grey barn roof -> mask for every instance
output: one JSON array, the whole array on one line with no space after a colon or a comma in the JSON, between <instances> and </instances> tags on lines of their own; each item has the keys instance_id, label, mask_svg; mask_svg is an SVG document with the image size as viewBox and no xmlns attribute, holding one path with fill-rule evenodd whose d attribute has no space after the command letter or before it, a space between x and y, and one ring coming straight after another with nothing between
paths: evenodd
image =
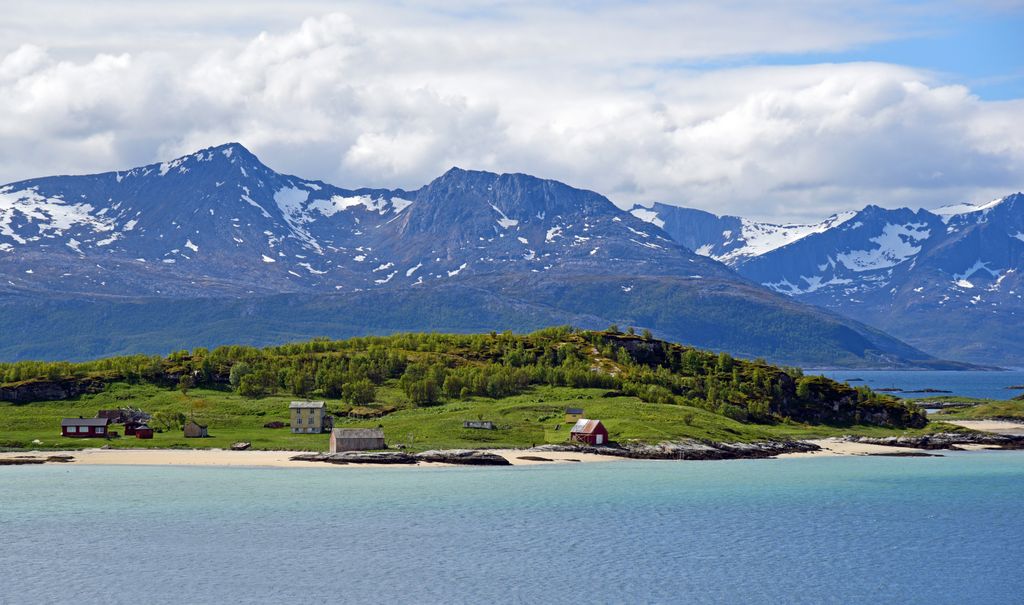
<instances>
[{"instance_id":1,"label":"grey barn roof","mask_svg":"<svg viewBox=\"0 0 1024 605\"><path fill-rule=\"evenodd\" d=\"M567 414L583 414L584 410L581 408L574 408L570 407L565 410L566 415Z\"/></svg>"},{"instance_id":2,"label":"grey barn roof","mask_svg":"<svg viewBox=\"0 0 1024 605\"><path fill-rule=\"evenodd\" d=\"M601 421L596 419L587 419L579 419L571 429L571 433L576 434L591 434L601 425Z\"/></svg>"},{"instance_id":3,"label":"grey barn roof","mask_svg":"<svg viewBox=\"0 0 1024 605\"><path fill-rule=\"evenodd\" d=\"M309 408L314 409L320 409L325 407L325 401L292 401L289 406L290 409L305 409Z\"/></svg>"},{"instance_id":4,"label":"grey barn roof","mask_svg":"<svg viewBox=\"0 0 1024 605\"><path fill-rule=\"evenodd\" d=\"M63 418L61 422L61 427L72 426L104 427L110 424L110 418Z\"/></svg>"},{"instance_id":5,"label":"grey barn roof","mask_svg":"<svg viewBox=\"0 0 1024 605\"><path fill-rule=\"evenodd\" d=\"M384 434L383 429L375 428L336 428L331 431L336 438L377 438L384 439Z\"/></svg>"}]
</instances>

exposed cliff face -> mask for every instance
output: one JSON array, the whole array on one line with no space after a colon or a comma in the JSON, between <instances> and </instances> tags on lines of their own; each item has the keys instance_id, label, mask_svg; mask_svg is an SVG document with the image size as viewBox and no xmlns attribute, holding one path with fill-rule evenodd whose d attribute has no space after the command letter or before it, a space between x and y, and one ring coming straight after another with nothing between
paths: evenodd
<instances>
[{"instance_id":1,"label":"exposed cliff face","mask_svg":"<svg viewBox=\"0 0 1024 605\"><path fill-rule=\"evenodd\" d=\"M59 400L69 399L85 394L90 394L102 392L105 385L102 380L89 378L69 378L51 381L28 381L0 387L0 400L20 404L36 401Z\"/></svg>"}]
</instances>

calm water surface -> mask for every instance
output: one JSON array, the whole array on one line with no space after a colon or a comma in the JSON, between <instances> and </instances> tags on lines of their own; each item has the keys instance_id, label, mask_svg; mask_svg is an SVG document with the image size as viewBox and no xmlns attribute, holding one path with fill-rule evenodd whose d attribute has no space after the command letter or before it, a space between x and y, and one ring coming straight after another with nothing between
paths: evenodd
<instances>
[{"instance_id":1,"label":"calm water surface","mask_svg":"<svg viewBox=\"0 0 1024 605\"><path fill-rule=\"evenodd\" d=\"M1024 452L976 452L917 459L863 457L719 462L616 462L558 467L398 469L271 469L143 467L0 467L0 603L110 602L115 603L544 603L1020 603L1024 598L1024 527L1019 514L1024 495Z\"/></svg>"},{"instance_id":2,"label":"calm water surface","mask_svg":"<svg viewBox=\"0 0 1024 605\"><path fill-rule=\"evenodd\" d=\"M820 372L826 376L841 381L850 381L851 387L865 384L872 388L899 388L909 391L929 388L950 391L952 393L890 393L896 396L914 398L925 398L940 395L954 395L994 399L1008 399L1024 393L1024 389L1011 389L1007 387L1024 386L1024 370L995 372L955 371L893 371L837 370ZM808 371L810 375L818 371ZM855 381L858 377L863 380Z\"/></svg>"}]
</instances>

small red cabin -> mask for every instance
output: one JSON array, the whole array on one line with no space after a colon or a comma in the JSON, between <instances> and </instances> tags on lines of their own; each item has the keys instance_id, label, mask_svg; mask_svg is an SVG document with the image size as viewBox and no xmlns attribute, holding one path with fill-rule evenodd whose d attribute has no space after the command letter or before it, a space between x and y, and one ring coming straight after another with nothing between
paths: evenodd
<instances>
[{"instance_id":1,"label":"small red cabin","mask_svg":"<svg viewBox=\"0 0 1024 605\"><path fill-rule=\"evenodd\" d=\"M134 434L137 439L153 439L153 435L154 433L153 429L144 424L141 424L134 427ZM127 435L127 428L126 433Z\"/></svg>"},{"instance_id":2,"label":"small red cabin","mask_svg":"<svg viewBox=\"0 0 1024 605\"><path fill-rule=\"evenodd\" d=\"M101 437L106 438L108 433L108 428L110 424L110 418L64 418L61 422L61 428L62 436L67 437L80 437L84 438Z\"/></svg>"},{"instance_id":3,"label":"small red cabin","mask_svg":"<svg viewBox=\"0 0 1024 605\"><path fill-rule=\"evenodd\" d=\"M570 436L570 440L591 445L604 445L608 443L608 432L600 420L593 420L584 418L577 421L571 430Z\"/></svg>"}]
</instances>

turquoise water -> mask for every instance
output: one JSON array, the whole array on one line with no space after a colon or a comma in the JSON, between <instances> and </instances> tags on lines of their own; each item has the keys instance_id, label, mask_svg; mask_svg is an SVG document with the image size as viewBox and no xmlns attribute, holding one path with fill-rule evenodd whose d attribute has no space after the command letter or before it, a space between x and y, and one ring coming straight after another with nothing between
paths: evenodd
<instances>
[{"instance_id":1,"label":"turquoise water","mask_svg":"<svg viewBox=\"0 0 1024 605\"><path fill-rule=\"evenodd\" d=\"M864 380L851 382L851 386L866 385L873 388L900 388L908 391L929 388L952 391L952 393L904 393L896 392L891 394L901 397L920 398L934 397L940 395L955 395L993 399L1008 399L1024 393L1021 389L1010 389L1006 387L1024 385L1024 371L1020 370L996 372L954 371L898 371L836 370L822 372L823 375L842 381L851 381L857 377ZM816 370L807 373L818 373Z\"/></svg>"},{"instance_id":2,"label":"turquoise water","mask_svg":"<svg viewBox=\"0 0 1024 605\"><path fill-rule=\"evenodd\" d=\"M1024 494L1024 452L975 452L920 459L864 457L712 462L618 462L550 467L399 469L279 469L41 466L0 468L0 603L94 602L133 603L509 603L931 603L1021 602L1024 597L1024 527L1019 516Z\"/></svg>"}]
</instances>

